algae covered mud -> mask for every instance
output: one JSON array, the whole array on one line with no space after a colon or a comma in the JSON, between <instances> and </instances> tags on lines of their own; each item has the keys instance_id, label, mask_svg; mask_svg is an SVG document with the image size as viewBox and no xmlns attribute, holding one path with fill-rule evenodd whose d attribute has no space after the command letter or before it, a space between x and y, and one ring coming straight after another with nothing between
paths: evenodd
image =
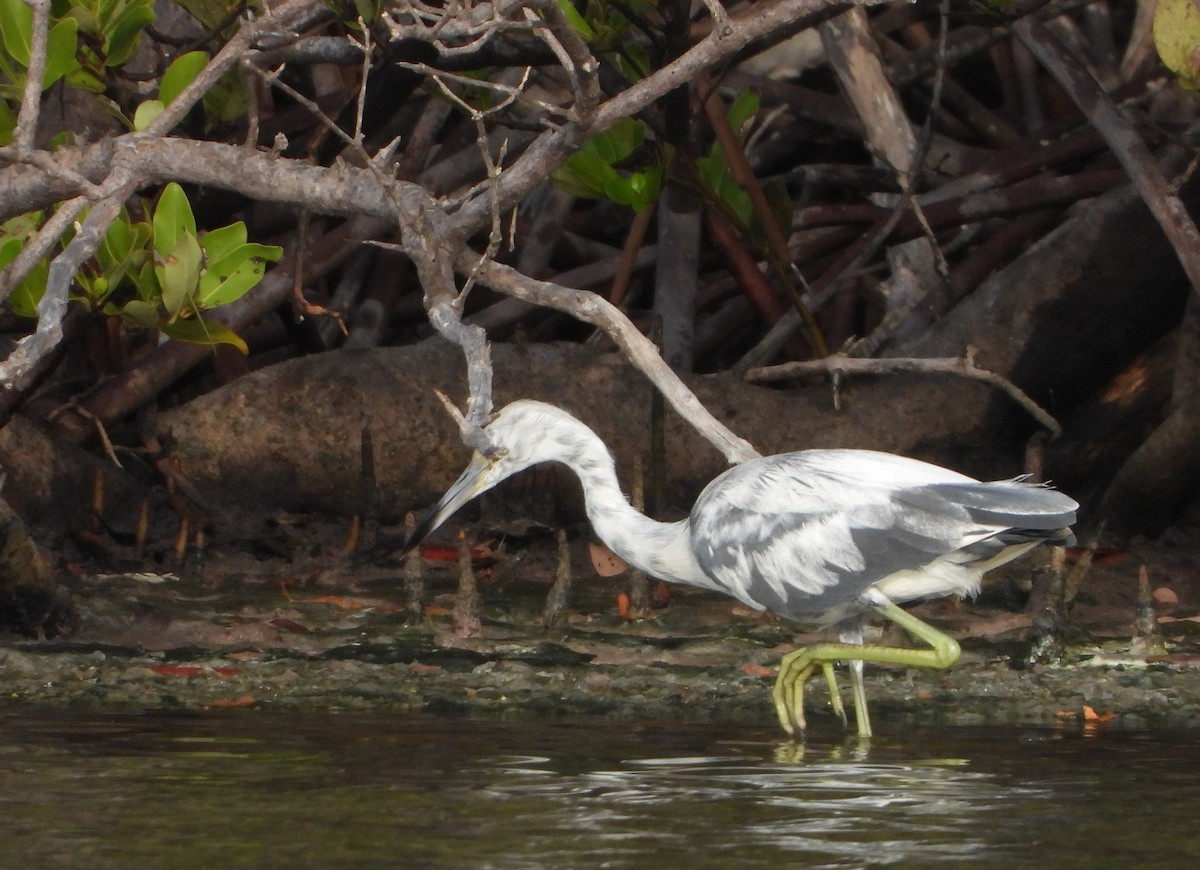
<instances>
[{"instance_id":1,"label":"algae covered mud","mask_svg":"<svg viewBox=\"0 0 1200 870\"><path fill-rule=\"evenodd\" d=\"M219 591L175 576L114 575L77 581L74 595L84 619L79 634L67 641L25 641L9 638L0 649L0 677L9 703L91 710L207 710L229 708L302 711L515 712L634 721L650 719L771 726L769 689L780 654L811 639L790 624L739 611L723 597L678 590L670 606L637 621L620 617L613 602L623 583L599 581L578 584L570 616L560 628L545 630L540 619L546 586L527 582L481 584L483 631L478 638L455 637L452 628L453 585L432 583L427 617L413 624L406 616L401 585L395 578L323 578L285 587L230 576ZM868 689L882 730L889 720L951 724L1088 724L1108 728L1186 728L1200 726L1200 676L1188 619L1169 623L1168 656L1134 653L1124 626L1103 635L1077 633L1059 665L1027 665L1027 625L1010 613L931 606L922 615L942 623L962 620L963 659L947 673L867 667ZM841 734L819 680L809 691L810 725L819 736Z\"/></svg>"}]
</instances>

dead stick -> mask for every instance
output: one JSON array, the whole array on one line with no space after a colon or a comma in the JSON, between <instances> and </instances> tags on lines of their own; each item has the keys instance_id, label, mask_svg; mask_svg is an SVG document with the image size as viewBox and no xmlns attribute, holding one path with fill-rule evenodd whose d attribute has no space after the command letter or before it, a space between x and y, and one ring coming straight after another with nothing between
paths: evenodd
<instances>
[{"instance_id":1,"label":"dead stick","mask_svg":"<svg viewBox=\"0 0 1200 870\"><path fill-rule=\"evenodd\" d=\"M1107 142L1174 247L1195 292L1200 293L1200 234L1179 197L1171 192L1169 183L1154 160L1153 154L1128 120L1105 94L1092 76L1078 64L1054 34L1041 21L1024 17L1013 25L1013 33L1065 90Z\"/></svg>"},{"instance_id":2,"label":"dead stick","mask_svg":"<svg viewBox=\"0 0 1200 870\"><path fill-rule=\"evenodd\" d=\"M566 622L571 596L571 567L569 546L565 530L559 528L556 532L557 555L556 578L547 598L543 613L543 626L547 631L561 628Z\"/></svg>"},{"instance_id":3,"label":"dead stick","mask_svg":"<svg viewBox=\"0 0 1200 870\"><path fill-rule=\"evenodd\" d=\"M1023 408L1054 436L1062 434L1061 425L1026 393L1002 375L976 366L974 357L975 349L970 347L963 358L895 358L867 359L850 357L840 352L823 359L800 362L789 362L778 365L751 369L745 373L745 380L752 382L770 382L816 373L827 373L836 379L849 374L887 374L899 372L912 372L934 374L952 374L984 382L1002 390Z\"/></svg>"},{"instance_id":4,"label":"dead stick","mask_svg":"<svg viewBox=\"0 0 1200 870\"><path fill-rule=\"evenodd\" d=\"M454 636L460 638L472 638L481 636L482 630L480 615L480 601L473 571L471 549L464 532L460 531L457 538L459 581L452 614Z\"/></svg>"}]
</instances>

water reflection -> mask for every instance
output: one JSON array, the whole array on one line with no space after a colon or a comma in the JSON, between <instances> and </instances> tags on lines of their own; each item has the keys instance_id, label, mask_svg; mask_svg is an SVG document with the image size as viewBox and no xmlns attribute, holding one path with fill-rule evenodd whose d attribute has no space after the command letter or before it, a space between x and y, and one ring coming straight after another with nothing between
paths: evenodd
<instances>
[{"instance_id":1,"label":"water reflection","mask_svg":"<svg viewBox=\"0 0 1200 870\"><path fill-rule=\"evenodd\" d=\"M660 855L679 848L691 863L750 866L777 863L781 857L803 858L806 866L836 866L974 859L1001 844L989 816L1003 817L1013 807L1051 796L1051 788L1003 783L997 775L966 770L968 759L928 759L906 764L873 762L867 746L828 746L801 754L788 747L742 744L738 754L631 759L616 768L577 773L569 790L551 769L551 757L498 760L488 777L487 798L507 807L533 802L542 813L547 805L554 807L549 817L524 819L524 828L549 826L561 836L542 836L543 851L525 856L535 863L560 864L576 859L603 862L617 855Z\"/></svg>"},{"instance_id":2,"label":"water reflection","mask_svg":"<svg viewBox=\"0 0 1200 870\"><path fill-rule=\"evenodd\" d=\"M670 724L469 720L381 716L293 716L248 711L209 715L85 716L0 709L0 860L4 866L200 866L627 867L828 867L1037 864L1041 866L1190 867L1200 856L1192 831L1200 802L1200 746L1194 737L1115 733L1083 736L1039 730L902 729L864 744L832 734L801 749L775 740L773 732Z\"/></svg>"}]
</instances>

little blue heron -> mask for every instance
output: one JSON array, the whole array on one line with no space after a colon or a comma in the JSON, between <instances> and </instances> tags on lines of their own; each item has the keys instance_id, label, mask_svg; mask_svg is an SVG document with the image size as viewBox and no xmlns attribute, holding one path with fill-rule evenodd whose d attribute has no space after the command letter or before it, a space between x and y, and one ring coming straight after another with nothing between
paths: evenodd
<instances>
[{"instance_id":1,"label":"little blue heron","mask_svg":"<svg viewBox=\"0 0 1200 870\"><path fill-rule=\"evenodd\" d=\"M487 457L477 451L466 469L405 542L409 549L471 499L526 468L546 461L563 463L581 479L589 519L598 537L626 562L659 579L722 592L757 610L765 610L802 623L840 626L840 642L797 649L783 657L772 695L778 719L789 735L804 730L803 693L805 681L820 667L829 686L833 708L845 722L845 712L833 674L833 662L850 662L858 734L871 736L862 677L863 661L945 669L961 655L958 642L900 608L895 602L978 593L983 573L1021 555L1040 543L1067 543L1078 504L1062 493L1019 479L986 483L932 464L887 453L850 449L805 450L750 460L725 471L703 490L686 520L659 523L632 508L620 489L612 456L596 433L567 412L546 403L524 400L511 403L492 417L484 429L494 448ZM863 617L874 612L886 617L929 645L928 650L862 644Z\"/></svg>"}]
</instances>

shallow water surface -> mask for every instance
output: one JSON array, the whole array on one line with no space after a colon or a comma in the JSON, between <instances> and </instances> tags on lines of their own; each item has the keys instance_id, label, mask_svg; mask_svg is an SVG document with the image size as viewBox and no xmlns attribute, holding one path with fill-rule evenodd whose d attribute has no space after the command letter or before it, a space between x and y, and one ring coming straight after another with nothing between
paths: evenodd
<instances>
[{"instance_id":1,"label":"shallow water surface","mask_svg":"<svg viewBox=\"0 0 1200 870\"><path fill-rule=\"evenodd\" d=\"M800 749L767 730L660 723L439 718L426 716L344 715L299 716L250 711L197 714L80 714L0 708L0 864L15 867L229 867L830 867L1034 864L1045 867L1189 867L1200 863L1200 735L894 726L867 746L827 732Z\"/></svg>"}]
</instances>

